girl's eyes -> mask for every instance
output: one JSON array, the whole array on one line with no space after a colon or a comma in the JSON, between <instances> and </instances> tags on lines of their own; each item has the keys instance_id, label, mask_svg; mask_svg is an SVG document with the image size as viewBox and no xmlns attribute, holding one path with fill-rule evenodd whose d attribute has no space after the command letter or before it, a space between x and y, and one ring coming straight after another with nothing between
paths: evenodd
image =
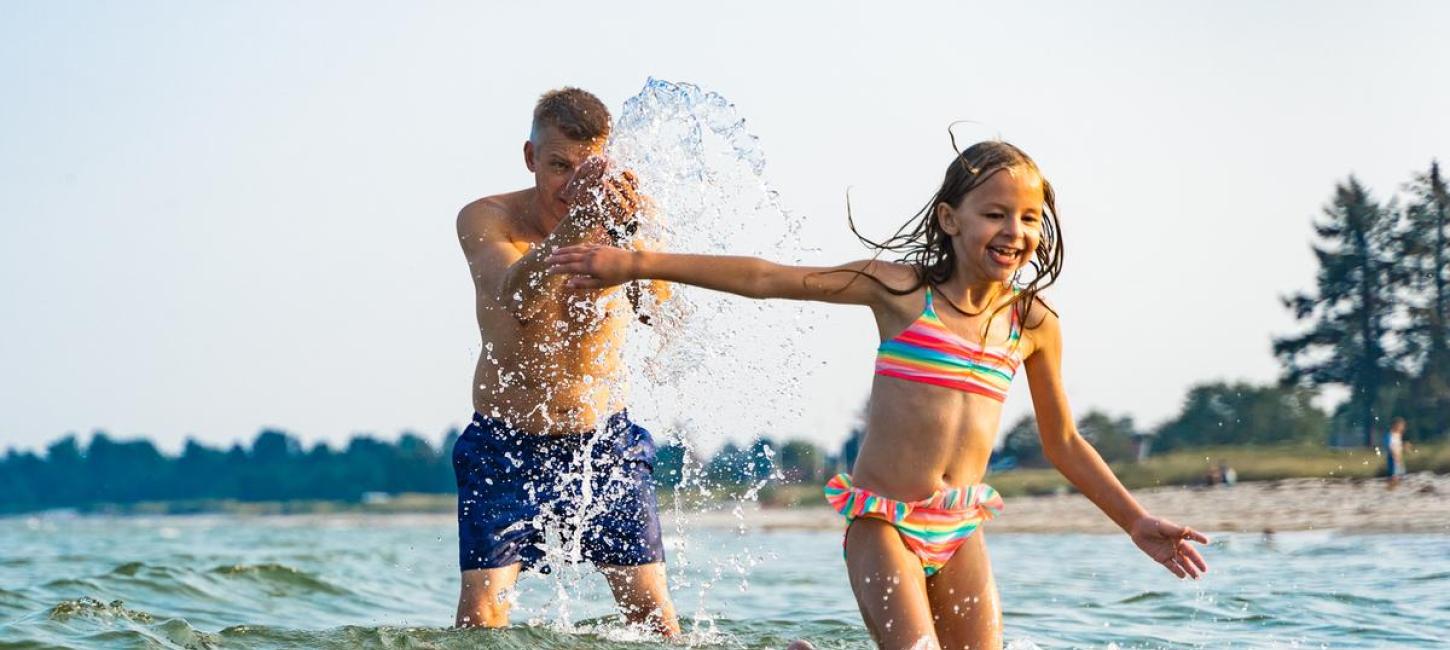
<instances>
[{"instance_id":1,"label":"girl's eyes","mask_svg":"<svg viewBox=\"0 0 1450 650\"><path fill-rule=\"evenodd\" d=\"M998 212L993 212L991 213L987 213L986 216L991 219L1000 219L1005 218L1005 214Z\"/></svg>"}]
</instances>

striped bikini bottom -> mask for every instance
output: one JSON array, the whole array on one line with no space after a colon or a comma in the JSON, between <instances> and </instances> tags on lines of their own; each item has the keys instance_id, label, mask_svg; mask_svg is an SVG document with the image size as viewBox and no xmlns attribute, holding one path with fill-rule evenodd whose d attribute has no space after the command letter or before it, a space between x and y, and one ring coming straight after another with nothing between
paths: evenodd
<instances>
[{"instance_id":1,"label":"striped bikini bottom","mask_svg":"<svg viewBox=\"0 0 1450 650\"><path fill-rule=\"evenodd\" d=\"M958 549L982 523L997 516L1004 508L1003 500L995 490L986 484L943 489L920 501L905 502L890 499L852 485L850 475L838 474L830 479L824 488L825 496L832 506L849 521L861 517L877 518L892 524L909 550L917 555L927 576L933 575L947 563Z\"/></svg>"}]
</instances>

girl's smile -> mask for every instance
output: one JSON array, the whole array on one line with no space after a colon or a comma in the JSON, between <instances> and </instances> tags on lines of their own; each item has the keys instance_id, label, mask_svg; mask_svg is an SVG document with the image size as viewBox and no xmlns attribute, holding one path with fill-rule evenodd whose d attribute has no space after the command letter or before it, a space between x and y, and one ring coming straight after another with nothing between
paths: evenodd
<instances>
[{"instance_id":1,"label":"girl's smile","mask_svg":"<svg viewBox=\"0 0 1450 650\"><path fill-rule=\"evenodd\" d=\"M1020 268L1027 264L1041 237L1041 222L1045 197L1041 176L1031 170L1013 167L995 172L961 200L956 207L941 202L937 208L937 215L942 229L951 239L959 270L965 272L968 283L1010 281Z\"/></svg>"}]
</instances>

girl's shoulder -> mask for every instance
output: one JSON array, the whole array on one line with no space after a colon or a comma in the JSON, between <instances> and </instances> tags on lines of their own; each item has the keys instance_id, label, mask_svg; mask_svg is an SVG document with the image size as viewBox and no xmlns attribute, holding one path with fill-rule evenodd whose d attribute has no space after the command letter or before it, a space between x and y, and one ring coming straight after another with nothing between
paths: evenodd
<instances>
[{"instance_id":1,"label":"girl's shoulder","mask_svg":"<svg viewBox=\"0 0 1450 650\"><path fill-rule=\"evenodd\" d=\"M1046 347L1057 347L1061 341L1059 314L1056 308L1041 296L1034 296L1031 303L1018 307L1023 310L1025 317L1022 321L1022 339L1029 345L1023 359Z\"/></svg>"},{"instance_id":2,"label":"girl's shoulder","mask_svg":"<svg viewBox=\"0 0 1450 650\"><path fill-rule=\"evenodd\" d=\"M898 262L870 259L851 263L858 271L874 278L887 290L893 292L909 292L915 289L920 289L924 284L920 281L921 276L917 268L912 265Z\"/></svg>"},{"instance_id":3,"label":"girl's shoulder","mask_svg":"<svg viewBox=\"0 0 1450 650\"><path fill-rule=\"evenodd\" d=\"M1054 328L1058 325L1059 313L1057 308L1041 295L1033 296L1032 302L1018 306L1025 320L1022 321L1024 330L1034 330L1049 326Z\"/></svg>"}]
</instances>

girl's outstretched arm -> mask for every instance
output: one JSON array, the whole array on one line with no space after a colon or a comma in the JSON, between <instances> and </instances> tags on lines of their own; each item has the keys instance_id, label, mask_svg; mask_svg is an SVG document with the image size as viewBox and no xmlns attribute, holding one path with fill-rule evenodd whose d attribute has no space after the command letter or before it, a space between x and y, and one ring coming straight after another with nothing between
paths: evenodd
<instances>
[{"instance_id":1,"label":"girl's outstretched arm","mask_svg":"<svg viewBox=\"0 0 1450 650\"><path fill-rule=\"evenodd\" d=\"M1207 544L1208 539L1196 530L1150 515L1126 490L1097 452L1076 430L1061 381L1060 366L1062 345L1058 317L1049 310L1033 310L1045 314L1044 321L1028 330L1034 348L1025 362L1037 422L1045 456L1066 478L1128 534L1139 548L1178 577L1198 577L1209 569L1207 564L1189 540Z\"/></svg>"},{"instance_id":2,"label":"girl's outstretched arm","mask_svg":"<svg viewBox=\"0 0 1450 650\"><path fill-rule=\"evenodd\" d=\"M807 267L783 265L752 257L680 254L645 251L630 251L607 246L580 245L557 249L548 259L549 273L570 275L566 286L579 289L597 289L635 280L650 279L682 283L757 299L776 298L851 304L874 305L888 294L881 282L908 287L914 275L908 266L872 260L854 262L835 267Z\"/></svg>"}]
</instances>

